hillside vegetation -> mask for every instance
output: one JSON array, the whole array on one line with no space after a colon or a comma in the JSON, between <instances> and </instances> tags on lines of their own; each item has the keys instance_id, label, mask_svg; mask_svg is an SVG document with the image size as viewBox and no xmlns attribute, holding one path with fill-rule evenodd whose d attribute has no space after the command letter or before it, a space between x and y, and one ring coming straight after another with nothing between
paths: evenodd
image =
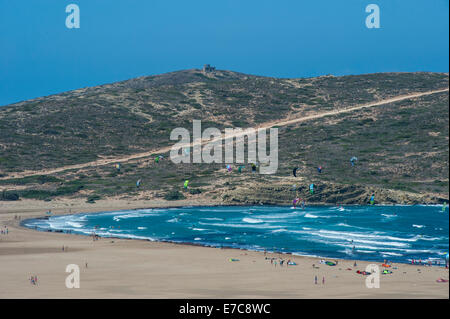
<instances>
[{"instance_id":1,"label":"hillside vegetation","mask_svg":"<svg viewBox=\"0 0 450 319\"><path fill-rule=\"evenodd\" d=\"M97 198L113 196L136 198L162 198L173 200L185 197L205 196L228 203L268 203L289 204L296 192L307 197L305 186L315 182L322 191L316 197L308 198L311 202L365 203L369 193L377 193L383 202L441 202L448 199L448 142L449 130L448 91L279 127L279 168L276 174L267 176L251 173L249 165L239 174L236 169L227 174L223 164L173 164L167 155L157 164L152 157L128 161L119 172L111 165L75 169L49 175L37 175L13 179L6 177L13 172L44 169L89 162L104 158L134 154L171 145L170 132L177 126L192 131L192 119L202 120L202 128L253 127L265 123L337 110L398 96L448 88L448 75L433 73L385 73L338 77L330 76L300 79L281 79L248 75L229 71L203 72L199 70L186 70L72 91L0 107L0 178L0 190L4 190L2 199L13 198L8 193L16 193L21 198L51 199L60 196L82 196L92 201ZM353 155L358 157L357 166L351 167L349 160ZM191 181L189 190L182 190L185 178ZM292 176L292 167L299 167L297 179ZM142 179L141 188L136 188L137 179ZM321 164L323 171L320 175L316 169ZM298 189L292 191L294 183Z\"/></svg>"}]
</instances>

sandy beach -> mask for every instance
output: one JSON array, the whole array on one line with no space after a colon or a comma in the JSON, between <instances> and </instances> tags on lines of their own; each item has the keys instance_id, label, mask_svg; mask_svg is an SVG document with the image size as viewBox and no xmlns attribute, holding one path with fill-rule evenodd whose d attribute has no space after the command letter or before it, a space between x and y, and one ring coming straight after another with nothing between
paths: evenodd
<instances>
[{"instance_id":1,"label":"sandy beach","mask_svg":"<svg viewBox=\"0 0 450 319\"><path fill-rule=\"evenodd\" d=\"M332 267L318 263L320 259L278 254L274 254L232 249L224 249L134 240L104 238L94 241L91 237L58 233L40 232L20 227L20 220L43 216L49 208L55 214L105 211L127 209L174 206L174 202L126 200L101 200L94 204L88 204L80 199L58 199L51 202L24 200L13 202L0 202L0 229L8 228L8 234L0 235L0 298L408 298L449 298L449 284L435 282L439 278L449 279L448 270L444 268L401 264L393 264L392 274L380 276L380 288L366 288L364 275L355 274L357 269L363 271L370 262L358 261L355 268L352 260L339 260L338 265ZM65 272L67 264L77 264L80 268L80 289L67 289L64 282L69 274ZM273 257L289 259L295 262L295 266L273 266L268 258ZM211 201L193 203L187 200L175 202L178 206L193 205L212 205ZM31 285L29 278L34 275L38 277L37 285ZM319 283L313 283L316 275ZM230 261L231 257L240 261Z\"/></svg>"}]
</instances>

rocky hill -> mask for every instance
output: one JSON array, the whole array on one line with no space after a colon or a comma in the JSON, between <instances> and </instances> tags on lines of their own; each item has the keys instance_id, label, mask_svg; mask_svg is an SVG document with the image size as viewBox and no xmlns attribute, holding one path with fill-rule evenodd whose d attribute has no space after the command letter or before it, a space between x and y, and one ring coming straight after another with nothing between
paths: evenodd
<instances>
[{"instance_id":1,"label":"rocky hill","mask_svg":"<svg viewBox=\"0 0 450 319\"><path fill-rule=\"evenodd\" d=\"M308 202L327 203L366 203L370 194L376 192L378 202L397 203L441 202L448 200L448 142L449 130L448 91L413 98L348 112L344 112L279 127L279 167L276 174L267 176L250 173L249 165L240 173L235 169L229 174L222 164L172 164L166 152L164 159L156 163L153 155L124 162L119 172L112 164L64 170L53 174L44 173L48 169L141 153L172 145L169 133L177 126L192 131L192 119L202 120L202 128L253 127L284 120L300 118L410 94L448 89L448 74L426 73L383 73L351 76L284 79L256 76L221 70L209 72L193 69L140 78L52 95L1 107L0 116L0 190L4 190L2 198L33 198L47 200L60 196L83 196L92 201L99 197L164 198L171 200L186 197L203 196L229 203L264 203L289 204L296 192L308 196L303 187L312 183L319 185L317 197L308 197ZM34 172L20 178L11 178L15 172ZM348 160L353 156L359 157L357 165L352 168ZM190 179L190 189L186 192L182 186L185 179ZM292 176L292 167L299 167L297 177ZM139 189L134 185L139 178L142 182ZM319 174L315 168L320 165L324 171Z\"/></svg>"}]
</instances>

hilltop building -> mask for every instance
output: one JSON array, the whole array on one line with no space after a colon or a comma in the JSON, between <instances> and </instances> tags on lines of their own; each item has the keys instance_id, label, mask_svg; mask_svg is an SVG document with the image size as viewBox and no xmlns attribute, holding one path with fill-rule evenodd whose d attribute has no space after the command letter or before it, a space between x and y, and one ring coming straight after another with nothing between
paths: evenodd
<instances>
[{"instance_id":1,"label":"hilltop building","mask_svg":"<svg viewBox=\"0 0 450 319\"><path fill-rule=\"evenodd\" d=\"M211 64L205 64L203 67L203 72L206 73L215 71L216 68L212 66L209 65Z\"/></svg>"}]
</instances>

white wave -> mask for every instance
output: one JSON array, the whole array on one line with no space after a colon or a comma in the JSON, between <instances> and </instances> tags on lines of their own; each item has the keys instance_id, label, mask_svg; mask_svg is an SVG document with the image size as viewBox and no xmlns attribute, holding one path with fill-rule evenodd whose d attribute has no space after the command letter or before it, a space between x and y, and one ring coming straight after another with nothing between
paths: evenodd
<instances>
[{"instance_id":1,"label":"white wave","mask_svg":"<svg viewBox=\"0 0 450 319\"><path fill-rule=\"evenodd\" d=\"M367 244L375 246L379 246L384 247L384 246L405 247L409 247L410 245L406 243L392 241L390 242L385 241L383 242L365 239L359 238L352 238L346 235L342 235L337 232L333 232L333 233L337 233L337 235L332 235L330 231L322 231L321 229L321 231L310 233L314 235L324 238L341 240L349 242Z\"/></svg>"},{"instance_id":2,"label":"white wave","mask_svg":"<svg viewBox=\"0 0 450 319\"><path fill-rule=\"evenodd\" d=\"M159 212L155 210L139 210L141 211L136 211L129 213L124 213L117 215L113 216L113 220L118 222L119 221L123 219L137 218L141 218L151 216L158 216L159 214Z\"/></svg>"},{"instance_id":3,"label":"white wave","mask_svg":"<svg viewBox=\"0 0 450 319\"><path fill-rule=\"evenodd\" d=\"M170 223L175 223L179 222L179 219L175 217L176 218L173 218L166 221Z\"/></svg>"},{"instance_id":4,"label":"white wave","mask_svg":"<svg viewBox=\"0 0 450 319\"><path fill-rule=\"evenodd\" d=\"M241 220L247 223L253 223L251 224L258 223L263 223L264 221L260 219L249 218L245 217L247 218L244 218Z\"/></svg>"},{"instance_id":5,"label":"white wave","mask_svg":"<svg viewBox=\"0 0 450 319\"><path fill-rule=\"evenodd\" d=\"M435 238L431 239L432 238L413 236L415 237L410 238L406 238L384 235L380 235L363 233L347 232L343 231L321 230L320 229L320 233L336 235L343 236L349 238L361 238L365 239L367 238L376 239L382 241L390 240L391 241L396 241L415 242L419 239L430 240L436 240Z\"/></svg>"},{"instance_id":6,"label":"white wave","mask_svg":"<svg viewBox=\"0 0 450 319\"><path fill-rule=\"evenodd\" d=\"M200 225L211 226L225 227L236 228L245 228L264 229L270 229L279 228L279 226L272 225L267 225L266 223L262 224L261 223L257 224L258 223L253 224L249 223L245 224L222 223L209 223L199 222Z\"/></svg>"},{"instance_id":7,"label":"white wave","mask_svg":"<svg viewBox=\"0 0 450 319\"><path fill-rule=\"evenodd\" d=\"M300 211L298 212L282 213L272 214L258 215L254 215L253 218L264 219L288 219L297 217L302 215L302 212Z\"/></svg>"},{"instance_id":8,"label":"white wave","mask_svg":"<svg viewBox=\"0 0 450 319\"><path fill-rule=\"evenodd\" d=\"M142 230L144 230L148 228L146 227L137 227L137 229Z\"/></svg>"},{"instance_id":9,"label":"white wave","mask_svg":"<svg viewBox=\"0 0 450 319\"><path fill-rule=\"evenodd\" d=\"M404 255L403 254L391 252L380 252L384 258L384 256L396 256L400 257Z\"/></svg>"},{"instance_id":10,"label":"white wave","mask_svg":"<svg viewBox=\"0 0 450 319\"><path fill-rule=\"evenodd\" d=\"M125 232L128 230L114 229L110 229L109 232L120 233Z\"/></svg>"},{"instance_id":11,"label":"white wave","mask_svg":"<svg viewBox=\"0 0 450 319\"><path fill-rule=\"evenodd\" d=\"M414 238L417 240L432 241L434 241L439 240L444 238L432 237L431 237L423 235L416 235Z\"/></svg>"},{"instance_id":12,"label":"white wave","mask_svg":"<svg viewBox=\"0 0 450 319\"><path fill-rule=\"evenodd\" d=\"M428 253L437 254L439 251L431 249L405 249L404 251L408 253Z\"/></svg>"},{"instance_id":13,"label":"white wave","mask_svg":"<svg viewBox=\"0 0 450 319\"><path fill-rule=\"evenodd\" d=\"M68 225L68 222L66 221L48 221L47 225L46 223L47 227L54 230L70 230L74 228L74 226ZM44 226L42 227L45 227L45 224L41 224Z\"/></svg>"},{"instance_id":14,"label":"white wave","mask_svg":"<svg viewBox=\"0 0 450 319\"><path fill-rule=\"evenodd\" d=\"M422 228L426 226L422 225L419 225L413 224L412 227L418 228Z\"/></svg>"},{"instance_id":15,"label":"white wave","mask_svg":"<svg viewBox=\"0 0 450 319\"><path fill-rule=\"evenodd\" d=\"M339 223L335 226L349 227L354 227L356 226L352 226L344 223Z\"/></svg>"},{"instance_id":16,"label":"white wave","mask_svg":"<svg viewBox=\"0 0 450 319\"><path fill-rule=\"evenodd\" d=\"M342 250L338 250L338 252L340 252L350 256L354 255L354 251L350 249L346 249Z\"/></svg>"},{"instance_id":17,"label":"white wave","mask_svg":"<svg viewBox=\"0 0 450 319\"><path fill-rule=\"evenodd\" d=\"M81 228L85 225L80 223L68 221L67 220L66 224L73 227L77 228Z\"/></svg>"},{"instance_id":18,"label":"white wave","mask_svg":"<svg viewBox=\"0 0 450 319\"><path fill-rule=\"evenodd\" d=\"M361 253L365 253L372 254L377 252L373 250L356 250L356 252Z\"/></svg>"},{"instance_id":19,"label":"white wave","mask_svg":"<svg viewBox=\"0 0 450 319\"><path fill-rule=\"evenodd\" d=\"M373 251L375 252L380 249L380 247L374 246L361 245L355 244L357 245L353 245L357 251L364 251L360 249ZM326 244L333 245L341 247L345 247L348 248L349 246L348 244L334 243L328 243ZM381 249L385 250L388 248L383 248Z\"/></svg>"},{"instance_id":20,"label":"white wave","mask_svg":"<svg viewBox=\"0 0 450 319\"><path fill-rule=\"evenodd\" d=\"M198 241L202 239L203 238L197 237L193 239L196 241Z\"/></svg>"},{"instance_id":21,"label":"white wave","mask_svg":"<svg viewBox=\"0 0 450 319\"><path fill-rule=\"evenodd\" d=\"M277 229L270 231L273 233L286 232L287 230L288 229L280 228L282 229Z\"/></svg>"},{"instance_id":22,"label":"white wave","mask_svg":"<svg viewBox=\"0 0 450 319\"><path fill-rule=\"evenodd\" d=\"M336 217L338 216L322 215L316 215L308 213L307 212L304 216L304 217L309 218L331 218Z\"/></svg>"}]
</instances>

